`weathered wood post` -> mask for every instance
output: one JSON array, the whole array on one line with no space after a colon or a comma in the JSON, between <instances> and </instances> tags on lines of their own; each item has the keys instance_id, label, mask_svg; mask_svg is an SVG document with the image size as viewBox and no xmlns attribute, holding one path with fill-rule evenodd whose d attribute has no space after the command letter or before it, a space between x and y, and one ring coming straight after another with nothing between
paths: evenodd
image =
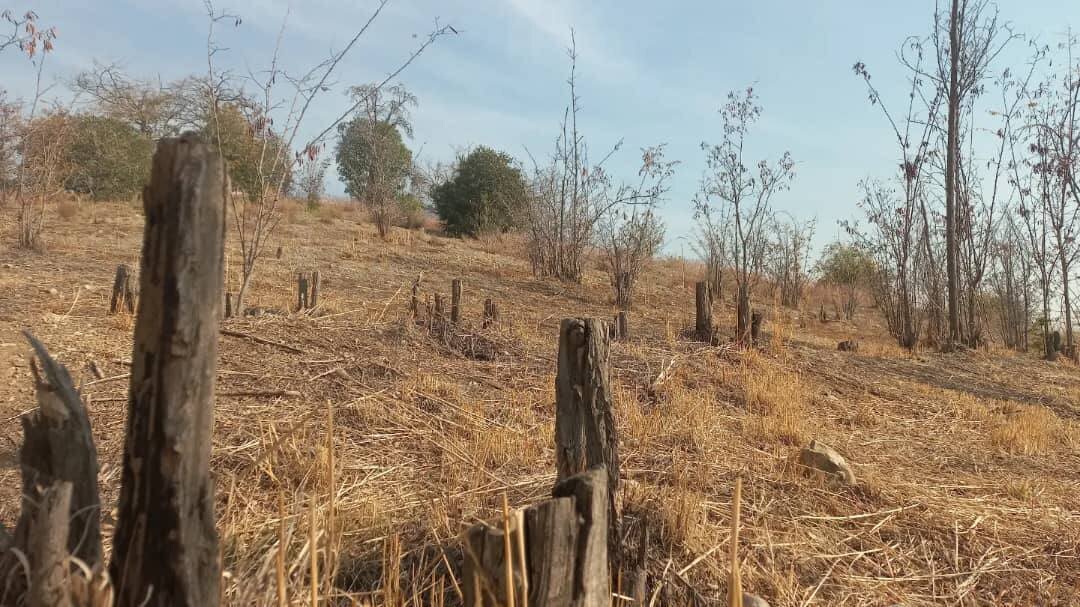
<instances>
[{"instance_id":1,"label":"weathered wood post","mask_svg":"<svg viewBox=\"0 0 1080 607\"><path fill-rule=\"evenodd\" d=\"M297 310L302 311L308 307L309 295L309 281L308 276L305 272L301 271L297 273L298 297Z\"/></svg>"},{"instance_id":2,"label":"weathered wood post","mask_svg":"<svg viewBox=\"0 0 1080 607\"><path fill-rule=\"evenodd\" d=\"M713 330L711 317L712 307L711 295L707 281L696 282L696 322L695 327L697 335L701 338L707 339L711 339Z\"/></svg>"},{"instance_id":3,"label":"weathered wood post","mask_svg":"<svg viewBox=\"0 0 1080 607\"><path fill-rule=\"evenodd\" d=\"M231 292L225 292L225 307L224 318L232 318L234 314L233 305L233 296Z\"/></svg>"},{"instance_id":4,"label":"weathered wood post","mask_svg":"<svg viewBox=\"0 0 1080 607\"><path fill-rule=\"evenodd\" d=\"M462 295L462 282L460 278L452 279L451 288L451 304L450 317L451 323L456 324L460 322L461 315Z\"/></svg>"},{"instance_id":5,"label":"weathered wood post","mask_svg":"<svg viewBox=\"0 0 1080 607\"><path fill-rule=\"evenodd\" d=\"M317 308L320 289L321 279L320 272L317 270L312 272L311 279L309 304L308 308Z\"/></svg>"},{"instance_id":6,"label":"weathered wood post","mask_svg":"<svg viewBox=\"0 0 1080 607\"><path fill-rule=\"evenodd\" d=\"M129 267L125 264L119 264L116 269L110 302L109 314L117 314L121 309L125 309L130 313L134 314L135 296L133 288L131 284L131 272Z\"/></svg>"},{"instance_id":7,"label":"weathered wood post","mask_svg":"<svg viewBox=\"0 0 1080 607\"><path fill-rule=\"evenodd\" d=\"M122 475L110 573L116 592L116 606L213 606L219 604L219 553L214 511L214 489L209 471L219 326L222 302L226 180L222 158L215 148L190 135L161 140L154 155L150 182L143 194L146 218L140 272L141 305L135 325Z\"/></svg>"},{"instance_id":8,"label":"weathered wood post","mask_svg":"<svg viewBox=\"0 0 1080 607\"><path fill-rule=\"evenodd\" d=\"M484 313L482 326L486 329L492 326L498 322L498 312L496 304L491 298L486 298L484 304Z\"/></svg>"},{"instance_id":9,"label":"weathered wood post","mask_svg":"<svg viewBox=\"0 0 1080 607\"><path fill-rule=\"evenodd\" d=\"M557 480L563 480L597 466L603 467L607 471L609 506L609 538L618 538L618 516L614 502L619 476L618 440L614 420L609 383L608 343L604 320L569 318L561 321L556 383L556 415L555 432ZM617 556L612 548L612 555Z\"/></svg>"},{"instance_id":10,"label":"weathered wood post","mask_svg":"<svg viewBox=\"0 0 1080 607\"><path fill-rule=\"evenodd\" d=\"M553 489L553 498L512 515L510 562L515 605L523 605L526 592L530 607L609 607L611 603L609 564L609 481L605 469L599 467L561 481ZM464 551L463 584L464 604L470 607L501 607L509 604L507 593L505 526L491 526L481 523L470 528L463 537Z\"/></svg>"}]
</instances>

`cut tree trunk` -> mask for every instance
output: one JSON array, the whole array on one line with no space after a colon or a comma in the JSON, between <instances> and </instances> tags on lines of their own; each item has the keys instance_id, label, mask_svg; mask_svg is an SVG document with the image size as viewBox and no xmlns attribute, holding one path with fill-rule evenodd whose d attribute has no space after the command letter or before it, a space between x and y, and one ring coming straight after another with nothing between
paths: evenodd
<instances>
[{"instance_id":1,"label":"cut tree trunk","mask_svg":"<svg viewBox=\"0 0 1080 607\"><path fill-rule=\"evenodd\" d=\"M309 307L309 282L308 275L304 272L298 272L297 277L297 311L303 311Z\"/></svg>"},{"instance_id":2,"label":"cut tree trunk","mask_svg":"<svg viewBox=\"0 0 1080 607\"><path fill-rule=\"evenodd\" d=\"M696 282L696 296L695 300L696 308L696 318L695 329L698 337L706 340L711 339L712 333L712 319L711 314L712 303L708 281Z\"/></svg>"},{"instance_id":3,"label":"cut tree trunk","mask_svg":"<svg viewBox=\"0 0 1080 607\"><path fill-rule=\"evenodd\" d=\"M498 322L498 312L496 304L492 299L489 298L485 300L484 307L483 328L489 328Z\"/></svg>"},{"instance_id":4,"label":"cut tree trunk","mask_svg":"<svg viewBox=\"0 0 1080 607\"><path fill-rule=\"evenodd\" d=\"M116 314L125 308L130 314L134 314L135 296L131 281L131 272L129 267L125 264L119 264L116 269L110 302L110 314Z\"/></svg>"},{"instance_id":5,"label":"cut tree trunk","mask_svg":"<svg viewBox=\"0 0 1080 607\"><path fill-rule=\"evenodd\" d=\"M559 482L553 490L554 498L528 508L511 516L510 535L510 568L506 558L505 525L491 526L481 523L470 528L465 534L463 578L464 604L470 607L502 607L509 604L507 594L507 570L511 572L516 605L529 605L533 607L608 607L611 603L609 556L609 480L603 468L598 467Z\"/></svg>"},{"instance_id":6,"label":"cut tree trunk","mask_svg":"<svg viewBox=\"0 0 1080 607\"><path fill-rule=\"evenodd\" d=\"M454 324L459 324L461 317L462 295L462 283L461 279L453 279L451 286L451 300L450 321Z\"/></svg>"},{"instance_id":7,"label":"cut tree trunk","mask_svg":"<svg viewBox=\"0 0 1080 607\"><path fill-rule=\"evenodd\" d=\"M214 393L223 284L226 178L221 154L193 136L161 140L154 155L150 182L144 191L145 225L140 277L142 303L135 327L121 486L110 573L116 592L116 607L143 605L189 607L218 605L220 576L218 538L215 527L214 492L210 470Z\"/></svg>"},{"instance_id":8,"label":"cut tree trunk","mask_svg":"<svg viewBox=\"0 0 1080 607\"><path fill-rule=\"evenodd\" d=\"M320 272L316 270L312 272L311 277L309 308L313 309L317 307L320 292L321 280Z\"/></svg>"},{"instance_id":9,"label":"cut tree trunk","mask_svg":"<svg viewBox=\"0 0 1080 607\"><path fill-rule=\"evenodd\" d=\"M615 340L624 340L629 339L630 335L629 329L628 312L624 310L620 310L615 317Z\"/></svg>"},{"instance_id":10,"label":"cut tree trunk","mask_svg":"<svg viewBox=\"0 0 1080 607\"><path fill-rule=\"evenodd\" d=\"M609 381L608 346L604 321L597 319L572 319L563 319L561 324L556 385L556 414L555 431L557 480L563 480L597 466L603 467L607 471L609 503L610 538L618 538L618 516L614 503L619 477L618 439L614 419Z\"/></svg>"},{"instance_id":11,"label":"cut tree trunk","mask_svg":"<svg viewBox=\"0 0 1080 607\"><path fill-rule=\"evenodd\" d=\"M749 287L744 283L738 285L737 304L737 315L736 340L741 344L745 346L752 343L751 328L751 313L750 306Z\"/></svg>"}]
</instances>

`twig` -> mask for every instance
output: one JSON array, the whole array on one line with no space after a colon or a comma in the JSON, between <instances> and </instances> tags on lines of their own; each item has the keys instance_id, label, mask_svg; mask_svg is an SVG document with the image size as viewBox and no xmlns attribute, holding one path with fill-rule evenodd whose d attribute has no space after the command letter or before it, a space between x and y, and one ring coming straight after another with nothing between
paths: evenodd
<instances>
[{"instance_id":1,"label":"twig","mask_svg":"<svg viewBox=\"0 0 1080 607\"><path fill-rule=\"evenodd\" d=\"M241 391L220 393L216 394L221 397L265 397L269 398L276 397L282 397L299 398L303 395L299 391L287 390L271 390L269 391Z\"/></svg>"}]
</instances>

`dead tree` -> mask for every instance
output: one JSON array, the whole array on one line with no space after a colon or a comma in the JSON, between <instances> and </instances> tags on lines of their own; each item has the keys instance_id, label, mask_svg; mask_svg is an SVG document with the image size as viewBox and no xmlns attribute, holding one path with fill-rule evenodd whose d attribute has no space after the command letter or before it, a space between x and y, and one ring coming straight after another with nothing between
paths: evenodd
<instances>
[{"instance_id":1,"label":"dead tree","mask_svg":"<svg viewBox=\"0 0 1080 607\"><path fill-rule=\"evenodd\" d=\"M597 466L605 467L608 477L610 539L618 538L618 517L614 502L619 476L618 442L614 421L609 380L608 346L604 321L597 319L571 319L561 321L556 385L556 416L555 431L557 479L563 480Z\"/></svg>"},{"instance_id":2,"label":"dead tree","mask_svg":"<svg viewBox=\"0 0 1080 607\"><path fill-rule=\"evenodd\" d=\"M555 486L552 499L512 514L504 525L492 526L482 523L469 528L464 537L463 593L465 606L500 607L510 604L506 590L512 586L516 605L531 605L535 607L608 607L611 603L609 564L609 496L607 492L610 481L604 468L599 467L560 481ZM508 529L511 534L508 543L505 533ZM513 584L507 584L508 570ZM510 546L508 562L506 545Z\"/></svg>"},{"instance_id":3,"label":"dead tree","mask_svg":"<svg viewBox=\"0 0 1080 607\"><path fill-rule=\"evenodd\" d=\"M460 322L461 315L462 295L462 283L461 279L453 279L451 285L451 302L450 319L451 323L456 324Z\"/></svg>"},{"instance_id":4,"label":"dead tree","mask_svg":"<svg viewBox=\"0 0 1080 607\"><path fill-rule=\"evenodd\" d=\"M143 195L146 220L140 271L142 303L135 325L121 486L110 570L118 607L141 605L168 606L210 606L219 604L219 553L214 511L214 491L209 468L213 421L214 389L223 285L226 180L222 158L214 148L191 136L161 140L154 155L150 182Z\"/></svg>"},{"instance_id":5,"label":"dead tree","mask_svg":"<svg viewBox=\"0 0 1080 607\"><path fill-rule=\"evenodd\" d=\"M129 314L134 314L135 296L133 288L131 284L131 272L129 267L125 264L121 264L117 266L110 301L110 314L117 314L123 309L127 310Z\"/></svg>"},{"instance_id":6,"label":"dead tree","mask_svg":"<svg viewBox=\"0 0 1080 607\"><path fill-rule=\"evenodd\" d=\"M301 311L309 307L309 280L308 275L304 272L298 272L297 277L298 292L297 307L297 311Z\"/></svg>"},{"instance_id":7,"label":"dead tree","mask_svg":"<svg viewBox=\"0 0 1080 607\"><path fill-rule=\"evenodd\" d=\"M711 294L708 281L696 282L696 333L700 338L711 339L713 329L712 328L711 307L712 309Z\"/></svg>"},{"instance_id":8,"label":"dead tree","mask_svg":"<svg viewBox=\"0 0 1080 607\"><path fill-rule=\"evenodd\" d=\"M483 328L489 328L498 322L498 312L496 304L492 299L489 298L485 300L484 307Z\"/></svg>"}]
</instances>

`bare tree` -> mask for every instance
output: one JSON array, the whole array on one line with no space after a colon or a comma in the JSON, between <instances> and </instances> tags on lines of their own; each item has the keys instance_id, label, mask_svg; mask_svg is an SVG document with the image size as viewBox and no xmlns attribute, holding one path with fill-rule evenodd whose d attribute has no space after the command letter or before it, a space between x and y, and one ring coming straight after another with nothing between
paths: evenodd
<instances>
[{"instance_id":1,"label":"bare tree","mask_svg":"<svg viewBox=\"0 0 1080 607\"><path fill-rule=\"evenodd\" d=\"M38 15L31 10L18 17L9 8L0 12L0 28L3 24L7 24L7 33L0 35L0 53L10 47L14 47L32 59L37 55L39 50L47 53L53 50L57 33L55 28L44 28L38 25Z\"/></svg>"},{"instance_id":2,"label":"bare tree","mask_svg":"<svg viewBox=\"0 0 1080 607\"><path fill-rule=\"evenodd\" d=\"M621 310L628 310L632 307L634 287L641 273L659 250L663 242L665 228L662 220L657 213L657 207L662 197L668 190L667 183L672 175L677 162L664 160L664 144L642 150L642 165L639 171L639 181L633 186L624 185L617 197L634 199L636 203L621 211L612 213L601 222L599 245L602 263L610 278L615 297L615 305Z\"/></svg>"},{"instance_id":3,"label":"bare tree","mask_svg":"<svg viewBox=\"0 0 1080 607\"><path fill-rule=\"evenodd\" d=\"M798 308L802 298L803 291L808 279L810 249L816 224L816 219L799 221L788 213L777 213L773 221L774 232L766 267L774 286L780 291L780 305L792 308Z\"/></svg>"},{"instance_id":4,"label":"bare tree","mask_svg":"<svg viewBox=\"0 0 1080 607\"><path fill-rule=\"evenodd\" d=\"M935 80L939 89L943 89L946 102L945 216L949 341L950 345L960 342L962 338L960 308L961 293L959 259L960 247L958 238L960 217L958 206L961 139L960 124L966 103L981 91L981 83L987 77L991 63L1014 37L1008 27L1000 22L997 7L988 0L950 0L950 11L947 23L939 5L935 7L934 26L931 36L936 52L936 72L923 74Z\"/></svg>"},{"instance_id":5,"label":"bare tree","mask_svg":"<svg viewBox=\"0 0 1080 607\"><path fill-rule=\"evenodd\" d=\"M555 142L555 150L549 162L541 166L533 157L534 174L524 220L527 227L530 260L535 274L576 282L581 280L590 247L595 244L598 226L609 214L626 205L651 204L658 196L652 188L663 187L654 177L651 184L642 188L615 185L604 164L622 147L621 139L597 162L591 162L587 140L578 125L580 106L576 79L577 63L576 40L571 29L571 45L568 50L571 66L568 80L570 100L563 117L560 132Z\"/></svg>"},{"instance_id":6,"label":"bare tree","mask_svg":"<svg viewBox=\"0 0 1080 607\"><path fill-rule=\"evenodd\" d=\"M740 343L748 344L751 326L750 309L751 290L760 277L769 241L767 230L772 217L771 200L775 194L788 188L794 176L794 164L788 151L773 163L761 159L753 168L745 164L744 149L750 128L763 112L751 86L743 91L729 93L727 102L720 110L723 123L723 135L720 145L701 144L707 155L707 170L702 179L700 192L695 200L695 208L699 216L707 216L713 207L726 207L731 219L731 250L737 289L737 315L736 338Z\"/></svg>"},{"instance_id":7,"label":"bare tree","mask_svg":"<svg viewBox=\"0 0 1080 607\"><path fill-rule=\"evenodd\" d=\"M261 143L254 195L231 195L230 208L241 252L241 283L237 295L236 307L242 310L244 298L259 260L280 220L279 203L285 194L291 169L302 157L314 162L323 149L325 137L362 105L363 101L356 101L314 137L296 149L296 139L315 98L331 89L333 75L342 61L379 16L390 0L380 0L369 18L343 48L299 75L289 74L279 64L282 42L288 19L286 14L266 70L249 72L243 80L259 92L250 115L253 131ZM211 0L204 0L209 26L207 40L207 75L203 80L202 95L209 110L211 125L220 124L221 108L227 101L218 95L223 91L232 89L233 74L218 69L215 58L224 50L216 41L216 27L223 23L239 26L241 19L229 13L216 10ZM452 26L436 23L435 28L403 62L374 87L379 90L386 86L440 37L457 32ZM284 81L291 86L291 91L280 95L276 86Z\"/></svg>"},{"instance_id":8,"label":"bare tree","mask_svg":"<svg viewBox=\"0 0 1080 607\"><path fill-rule=\"evenodd\" d=\"M1027 351L1031 318L1031 277L1034 270L1028 251L1023 245L1025 238L1022 230L1011 214L1006 216L1003 227L994 243L989 275L989 283L992 289L998 333L1005 346L1018 351Z\"/></svg>"},{"instance_id":9,"label":"bare tree","mask_svg":"<svg viewBox=\"0 0 1080 607\"><path fill-rule=\"evenodd\" d=\"M870 228L864 229L854 222L843 223L857 245L873 259L875 267L871 282L871 290L877 305L884 315L888 329L902 347L912 349L917 345L920 327L916 294L915 278L920 222L919 205L909 203L892 188L878 181L864 181L860 185L864 193L860 206L866 216Z\"/></svg>"}]
</instances>

